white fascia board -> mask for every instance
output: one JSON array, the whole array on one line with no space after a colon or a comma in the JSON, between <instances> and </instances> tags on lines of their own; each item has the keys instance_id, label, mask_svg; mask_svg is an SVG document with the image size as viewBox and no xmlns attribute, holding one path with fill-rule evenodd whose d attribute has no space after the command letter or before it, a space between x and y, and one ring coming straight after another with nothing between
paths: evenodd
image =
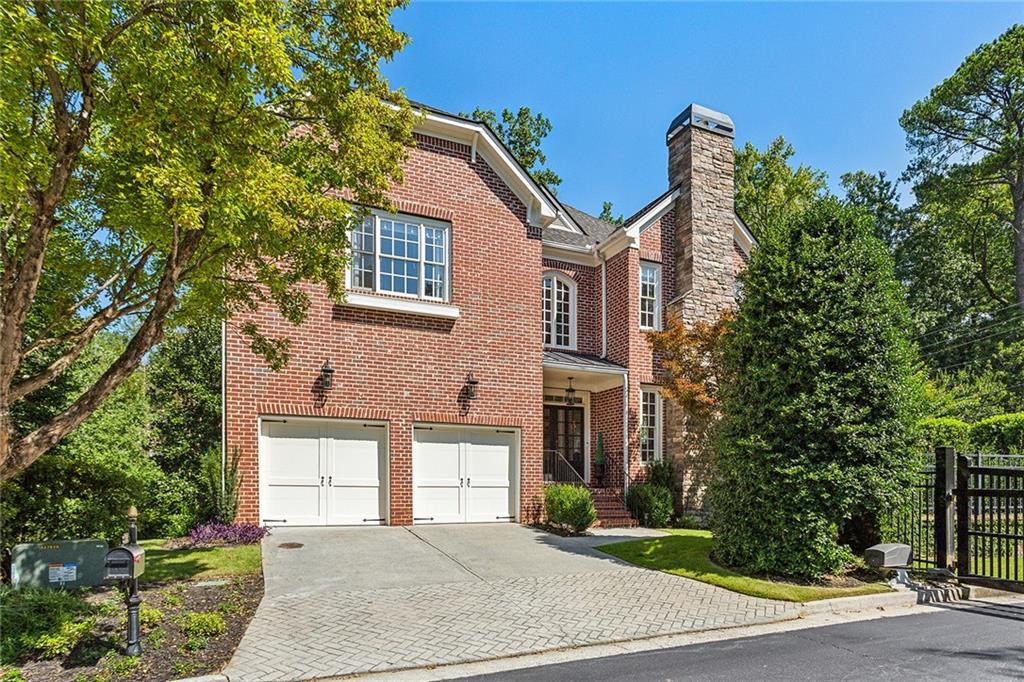
<instances>
[{"instance_id":1,"label":"white fascia board","mask_svg":"<svg viewBox=\"0 0 1024 682\"><path fill-rule=\"evenodd\" d=\"M674 207L676 199L680 196L680 191L678 188L666 196L636 220L630 224L626 231L635 234L638 239L640 234L662 217L670 210Z\"/></svg>"},{"instance_id":2,"label":"white fascia board","mask_svg":"<svg viewBox=\"0 0 1024 682\"><path fill-rule=\"evenodd\" d=\"M543 191L511 156L490 130L484 125L443 116L432 112L427 112L415 123L415 130L421 133L463 143L473 148L475 142L475 153L483 158L526 206L530 223L536 227L543 227L548 225L558 217L558 207L550 201Z\"/></svg>"},{"instance_id":3,"label":"white fascia board","mask_svg":"<svg viewBox=\"0 0 1024 682\"><path fill-rule=\"evenodd\" d=\"M640 244L639 237L639 233L632 235L626 230L620 228L614 232L604 241L597 245L597 249L600 255L607 259L612 257L624 249L629 248L639 249Z\"/></svg>"},{"instance_id":4,"label":"white fascia board","mask_svg":"<svg viewBox=\"0 0 1024 682\"><path fill-rule=\"evenodd\" d=\"M753 248L756 245L756 241L749 229L739 216L735 214L734 229L734 239L746 256L749 256Z\"/></svg>"},{"instance_id":5,"label":"white fascia board","mask_svg":"<svg viewBox=\"0 0 1024 682\"><path fill-rule=\"evenodd\" d=\"M596 267L599 263L596 251L593 247L570 245L547 241L542 241L542 254L544 258L583 265Z\"/></svg>"},{"instance_id":6,"label":"white fascia board","mask_svg":"<svg viewBox=\"0 0 1024 682\"><path fill-rule=\"evenodd\" d=\"M350 307L427 316L451 319L455 319L460 317L459 307L449 304L418 299L390 297L356 293L351 291L346 293L346 297L342 304Z\"/></svg>"}]
</instances>

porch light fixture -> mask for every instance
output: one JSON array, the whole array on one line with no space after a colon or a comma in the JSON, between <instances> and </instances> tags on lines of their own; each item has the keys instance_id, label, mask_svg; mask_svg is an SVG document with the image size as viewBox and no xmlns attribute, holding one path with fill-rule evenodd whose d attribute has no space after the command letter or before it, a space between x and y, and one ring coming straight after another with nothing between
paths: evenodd
<instances>
[{"instance_id":1,"label":"porch light fixture","mask_svg":"<svg viewBox=\"0 0 1024 682\"><path fill-rule=\"evenodd\" d=\"M576 392L572 385L573 377L568 377L569 384L565 391L565 403L569 405L573 405L577 403Z\"/></svg>"},{"instance_id":2,"label":"porch light fixture","mask_svg":"<svg viewBox=\"0 0 1024 682\"><path fill-rule=\"evenodd\" d=\"M478 390L479 380L475 378L474 374L471 370L467 376L465 382L465 395L467 400L476 400L478 397Z\"/></svg>"},{"instance_id":3,"label":"porch light fixture","mask_svg":"<svg viewBox=\"0 0 1024 682\"><path fill-rule=\"evenodd\" d=\"M331 365L329 359L327 359L322 367L320 371L321 387L325 390L330 390L333 385L333 377L335 370Z\"/></svg>"}]
</instances>

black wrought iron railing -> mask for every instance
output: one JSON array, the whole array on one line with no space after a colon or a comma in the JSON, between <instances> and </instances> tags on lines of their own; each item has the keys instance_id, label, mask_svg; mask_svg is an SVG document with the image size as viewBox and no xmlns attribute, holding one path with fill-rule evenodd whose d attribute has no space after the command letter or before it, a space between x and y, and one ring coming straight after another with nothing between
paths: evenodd
<instances>
[{"instance_id":1,"label":"black wrought iron railing","mask_svg":"<svg viewBox=\"0 0 1024 682\"><path fill-rule=\"evenodd\" d=\"M544 450L543 466L544 480L547 483L565 483L575 485L586 485L586 481L582 475L560 452L553 450Z\"/></svg>"}]
</instances>

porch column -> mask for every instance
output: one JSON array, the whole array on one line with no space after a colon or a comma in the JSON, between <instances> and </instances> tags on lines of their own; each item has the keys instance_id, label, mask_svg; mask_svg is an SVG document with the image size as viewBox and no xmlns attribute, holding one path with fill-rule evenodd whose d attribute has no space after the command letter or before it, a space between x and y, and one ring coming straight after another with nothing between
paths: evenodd
<instances>
[{"instance_id":1,"label":"porch column","mask_svg":"<svg viewBox=\"0 0 1024 682\"><path fill-rule=\"evenodd\" d=\"M629 452L629 379L628 372L623 373L623 392L622 396L623 416L622 424L623 426L623 470L624 474L623 487L623 494L627 493L629 488L630 457Z\"/></svg>"}]
</instances>

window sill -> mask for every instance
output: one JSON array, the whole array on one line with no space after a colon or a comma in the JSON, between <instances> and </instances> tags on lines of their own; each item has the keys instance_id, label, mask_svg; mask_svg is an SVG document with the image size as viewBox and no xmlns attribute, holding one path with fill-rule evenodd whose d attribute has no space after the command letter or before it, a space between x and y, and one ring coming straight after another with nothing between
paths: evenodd
<instances>
[{"instance_id":1,"label":"window sill","mask_svg":"<svg viewBox=\"0 0 1024 682\"><path fill-rule=\"evenodd\" d=\"M449 319L456 319L460 317L459 308L451 304L417 299L409 299L357 293L349 291L343 304L350 307L391 312L396 312Z\"/></svg>"}]
</instances>

